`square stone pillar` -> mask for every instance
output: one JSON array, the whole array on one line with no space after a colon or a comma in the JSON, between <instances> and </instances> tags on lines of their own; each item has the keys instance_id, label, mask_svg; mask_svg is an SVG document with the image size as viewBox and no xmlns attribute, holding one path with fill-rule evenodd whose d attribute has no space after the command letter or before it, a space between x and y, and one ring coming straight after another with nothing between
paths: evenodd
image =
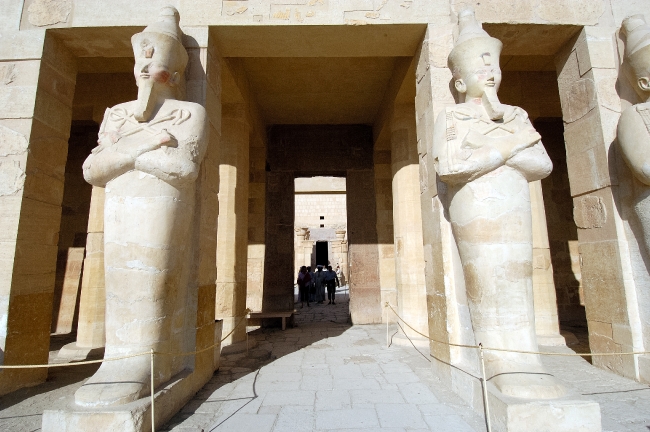
<instances>
[{"instance_id":1,"label":"square stone pillar","mask_svg":"<svg viewBox=\"0 0 650 432\"><path fill-rule=\"evenodd\" d=\"M92 350L104 347L105 341L105 283L104 260L104 207L105 189L98 187L93 187L88 222L88 232L83 269L79 308L79 318L77 328L77 341L63 346L58 354L59 358L74 359L85 359Z\"/></svg>"},{"instance_id":2,"label":"square stone pillar","mask_svg":"<svg viewBox=\"0 0 650 432\"><path fill-rule=\"evenodd\" d=\"M536 332L538 344L549 346L558 346L565 345L565 340L560 334L557 302L548 235L541 181L529 182L533 235L533 290Z\"/></svg>"},{"instance_id":3,"label":"square stone pillar","mask_svg":"<svg viewBox=\"0 0 650 432\"><path fill-rule=\"evenodd\" d=\"M225 334L229 333L245 315L246 299L248 236L248 194L249 172L249 127L247 119L246 106L242 104L226 104L222 110L222 132L219 156L219 173L220 177L217 246L217 287L216 316L224 321L223 330ZM243 323L222 343L229 346L246 340L246 327Z\"/></svg>"},{"instance_id":4,"label":"square stone pillar","mask_svg":"<svg viewBox=\"0 0 650 432\"><path fill-rule=\"evenodd\" d=\"M395 261L395 271L397 286L397 310L401 317L419 332L425 335L429 333L426 300L421 206L420 199L419 165L414 104L394 105L391 126L391 154L392 176L393 214ZM428 345L428 341L405 326L405 331L411 339L415 338Z\"/></svg>"},{"instance_id":5,"label":"square stone pillar","mask_svg":"<svg viewBox=\"0 0 650 432\"><path fill-rule=\"evenodd\" d=\"M253 131L251 135L249 160L248 215L248 249L246 299L247 307L254 311L262 311L262 299L265 251L265 202L266 180L266 130Z\"/></svg>"},{"instance_id":6,"label":"square stone pillar","mask_svg":"<svg viewBox=\"0 0 650 432\"><path fill-rule=\"evenodd\" d=\"M616 88L618 76L616 47L614 41L615 28L603 27L586 27L556 58L559 88L564 122L568 172L578 234L582 277L591 351L609 353L638 351L643 349L642 332L635 282L633 277L624 224L619 210L621 190L617 172L613 169L614 149L612 145L616 137L616 128L621 108ZM630 378L638 379L637 360L632 356L593 356L593 364Z\"/></svg>"},{"instance_id":7,"label":"square stone pillar","mask_svg":"<svg viewBox=\"0 0 650 432\"><path fill-rule=\"evenodd\" d=\"M183 27L185 37L183 41L189 56L189 61L186 71L186 100L202 104L206 109L208 124L208 144L196 184L195 212L192 234L193 256L189 290L190 294L185 318L188 334L184 335L186 351L201 350L217 343L215 348L196 355L193 374L196 378L192 387L196 391L210 378L219 364L221 331L221 324L215 326L216 280L217 219L219 209L219 150L221 138L222 119L221 94L221 73L223 60L217 48L217 43L209 32L208 27ZM192 361L192 357L187 357L188 363Z\"/></svg>"},{"instance_id":8,"label":"square stone pillar","mask_svg":"<svg viewBox=\"0 0 650 432\"><path fill-rule=\"evenodd\" d=\"M66 159L76 76L76 61L63 44L39 30L12 33L11 29L5 27L0 43L0 76L5 77L0 82L0 140L0 269L0 363L7 365L48 363L50 332L57 252ZM0 370L0 394L5 394L24 386L31 386L46 380L47 369Z\"/></svg>"},{"instance_id":9,"label":"square stone pillar","mask_svg":"<svg viewBox=\"0 0 650 432\"><path fill-rule=\"evenodd\" d=\"M289 171L266 172L266 250L264 266L264 285L262 301L262 312L289 311L293 310L294 302L294 285L297 277L294 273L294 201L295 189L293 172Z\"/></svg>"},{"instance_id":10,"label":"square stone pillar","mask_svg":"<svg viewBox=\"0 0 650 432\"><path fill-rule=\"evenodd\" d=\"M375 177L375 190L377 222L376 221L379 261L379 277L381 293L381 304L383 309L386 302L394 306L398 303L397 298L394 238L393 215L392 176L390 144L388 134L383 134L374 145L373 157ZM382 323L387 319L391 322L396 321L392 313L384 311L382 317Z\"/></svg>"},{"instance_id":11,"label":"square stone pillar","mask_svg":"<svg viewBox=\"0 0 650 432\"><path fill-rule=\"evenodd\" d=\"M417 136L417 147L419 156L420 196L424 250L426 295L427 300L429 337L438 341L457 344L474 342L472 329L461 326L461 321L469 322L469 309L458 309L465 295L464 279L450 224L445 218L438 187L444 192L444 184L438 182L433 159L431 155L434 122L439 112L447 106L455 103L449 86L452 76L447 66L447 57L453 46L453 25L437 26L429 25L423 41L416 54L416 97L415 101ZM432 365L437 374L451 386L454 369L449 365L461 363L471 368L476 368L476 358L471 351L450 347L444 344L431 342L430 347L431 355L437 359ZM462 381L456 385L472 388L476 384L458 374L454 377Z\"/></svg>"},{"instance_id":12,"label":"square stone pillar","mask_svg":"<svg viewBox=\"0 0 650 432\"><path fill-rule=\"evenodd\" d=\"M350 314L353 324L373 324L382 322L383 308L381 304L381 292L379 276L379 257L376 221L375 185L374 170L347 170L347 200L348 229Z\"/></svg>"}]
</instances>

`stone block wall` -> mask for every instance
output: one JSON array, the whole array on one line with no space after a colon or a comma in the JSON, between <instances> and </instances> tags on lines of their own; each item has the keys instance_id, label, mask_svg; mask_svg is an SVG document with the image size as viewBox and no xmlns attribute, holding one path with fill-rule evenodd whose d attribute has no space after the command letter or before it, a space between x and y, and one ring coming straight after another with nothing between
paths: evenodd
<instances>
[{"instance_id":1,"label":"stone block wall","mask_svg":"<svg viewBox=\"0 0 650 432\"><path fill-rule=\"evenodd\" d=\"M639 339L634 337L640 333L637 306L633 304L634 288L623 224L617 208L619 193L618 173L610 168L610 157L620 110L620 100L615 90L618 74L614 40L615 27L586 27L557 56L556 61L563 116L569 181L573 204L574 219L577 226L585 307L589 330L589 341L592 352L629 352L640 348ZM631 378L639 376L633 356L598 356L593 359L594 364Z\"/></svg>"},{"instance_id":2,"label":"stone block wall","mask_svg":"<svg viewBox=\"0 0 650 432\"><path fill-rule=\"evenodd\" d=\"M13 46L23 36L15 36L13 41L5 39L1 41L0 57L4 78L0 85L0 99L7 101L0 109L0 124L4 145L0 159L0 206L4 223L0 240L0 323L0 350L3 364L40 364L48 361L53 296L66 160L76 73L76 63L72 55L58 40L43 34L31 33L27 38L34 38L21 47ZM6 393L26 385L34 385L46 379L47 369L26 369L0 371L0 393ZM35 51L27 57L41 60L24 60L28 50Z\"/></svg>"},{"instance_id":3,"label":"stone block wall","mask_svg":"<svg viewBox=\"0 0 650 432\"><path fill-rule=\"evenodd\" d=\"M346 197L345 193L340 194L334 193L315 193L311 194L307 193L296 193L295 204L295 223L296 227L346 229L347 222L346 205Z\"/></svg>"}]
</instances>

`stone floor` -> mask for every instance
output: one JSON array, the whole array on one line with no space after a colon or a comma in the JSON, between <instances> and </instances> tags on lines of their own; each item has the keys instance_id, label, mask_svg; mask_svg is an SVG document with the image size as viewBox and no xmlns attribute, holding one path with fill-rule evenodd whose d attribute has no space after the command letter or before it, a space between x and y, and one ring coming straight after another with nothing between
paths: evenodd
<instances>
[{"instance_id":1,"label":"stone floor","mask_svg":"<svg viewBox=\"0 0 650 432\"><path fill-rule=\"evenodd\" d=\"M342 290L335 305L314 305L297 310L294 327L281 332L280 328L251 330L250 334L259 344L248 353L223 355L220 369L203 389L161 430L180 432L244 431L249 432L280 431L329 431L406 431L425 430L462 432L485 431L484 420L434 377L430 368L431 359L423 350L419 352L414 347L386 346L386 326L350 326L346 291ZM650 428L650 387L595 368L580 357L545 357L545 361L553 373L573 386L575 390L601 403L604 432L648 432ZM57 408L64 396L73 393L97 366L79 366L72 368L52 368L47 383L0 397L0 431L39 431L43 409ZM552 348L556 351L571 352L566 348Z\"/></svg>"}]
</instances>

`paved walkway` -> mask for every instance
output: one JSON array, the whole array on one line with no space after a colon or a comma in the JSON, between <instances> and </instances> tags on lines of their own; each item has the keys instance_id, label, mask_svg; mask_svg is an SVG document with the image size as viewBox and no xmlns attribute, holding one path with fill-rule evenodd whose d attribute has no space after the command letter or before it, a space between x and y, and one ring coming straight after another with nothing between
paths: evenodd
<instances>
[{"instance_id":1,"label":"paved walkway","mask_svg":"<svg viewBox=\"0 0 650 432\"><path fill-rule=\"evenodd\" d=\"M298 310L295 329L254 329L250 334L259 344L247 354L222 355L221 368L195 398L164 427L163 431L188 432L238 431L253 432L276 431L410 431L425 430L463 432L485 432L484 420L435 378L430 369L430 356L411 347L387 346L385 325L353 326L349 325L347 296L340 294L336 305L314 305ZM650 432L650 387L595 368L579 357L545 357L545 361L552 373L574 386L576 391L600 403L604 432ZM56 408L94 372L96 366L51 369L47 382L0 398L0 431L24 432L40 430L43 409ZM566 347L553 349L569 352Z\"/></svg>"},{"instance_id":2,"label":"paved walkway","mask_svg":"<svg viewBox=\"0 0 650 432\"><path fill-rule=\"evenodd\" d=\"M484 430L484 420L475 414L455 395L438 385L431 372L429 361L412 348L386 347L386 327L379 325L352 327L349 322L347 295L337 295L337 305L314 305L300 309L295 318L296 326L283 332L278 329L261 329L250 333L258 342L256 349L251 350L247 358L245 354L222 356L220 370L203 389L163 430L176 432L225 431L265 432L382 430L394 432L409 430L434 430L442 432L471 432Z\"/></svg>"}]
</instances>

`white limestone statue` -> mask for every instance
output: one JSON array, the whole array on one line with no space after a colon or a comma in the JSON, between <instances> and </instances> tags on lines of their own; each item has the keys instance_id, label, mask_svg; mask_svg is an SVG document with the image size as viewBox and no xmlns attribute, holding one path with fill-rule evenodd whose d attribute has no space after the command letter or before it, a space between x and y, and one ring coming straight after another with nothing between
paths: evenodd
<instances>
[{"instance_id":1,"label":"white limestone statue","mask_svg":"<svg viewBox=\"0 0 650 432\"><path fill-rule=\"evenodd\" d=\"M635 182L634 210L642 229L642 242L646 252L650 254L650 27L646 23L643 15L635 15L626 18L623 22L622 31L626 36L624 66L624 70L632 86L643 101L626 109L620 117L618 127L618 145L622 156L634 176L640 183Z\"/></svg>"},{"instance_id":2,"label":"white limestone statue","mask_svg":"<svg viewBox=\"0 0 650 432\"><path fill-rule=\"evenodd\" d=\"M485 32L476 20L472 9L459 13L460 35L447 61L461 102L441 112L434 127L433 154L438 175L447 186L447 200L445 204L461 259L475 340L485 347L514 350L539 351L535 333L532 276L532 230L531 207L528 183L548 176L552 169L552 163L526 113L522 108L500 104L497 94L501 80L499 61L502 43ZM538 355L485 351L486 369L489 380L505 395L522 398L557 398L565 393L564 387L544 369Z\"/></svg>"},{"instance_id":3,"label":"white limestone statue","mask_svg":"<svg viewBox=\"0 0 650 432\"><path fill-rule=\"evenodd\" d=\"M182 101L184 77L188 56L182 44L178 12L172 6L161 9L160 20L132 37L135 60L134 72L138 88L138 98L106 110L100 130L98 145L83 165L85 179L93 185L106 188L105 215L106 325L106 359L149 351L170 352L182 351L185 334L184 321L190 253L190 228L194 206L195 182L206 147L206 116L204 108L198 104ZM122 360L103 363L99 369L75 394L76 404L89 407L120 405L150 395L150 356L141 356ZM155 386L164 383L184 368L184 362L162 355L156 357Z\"/></svg>"}]
</instances>

